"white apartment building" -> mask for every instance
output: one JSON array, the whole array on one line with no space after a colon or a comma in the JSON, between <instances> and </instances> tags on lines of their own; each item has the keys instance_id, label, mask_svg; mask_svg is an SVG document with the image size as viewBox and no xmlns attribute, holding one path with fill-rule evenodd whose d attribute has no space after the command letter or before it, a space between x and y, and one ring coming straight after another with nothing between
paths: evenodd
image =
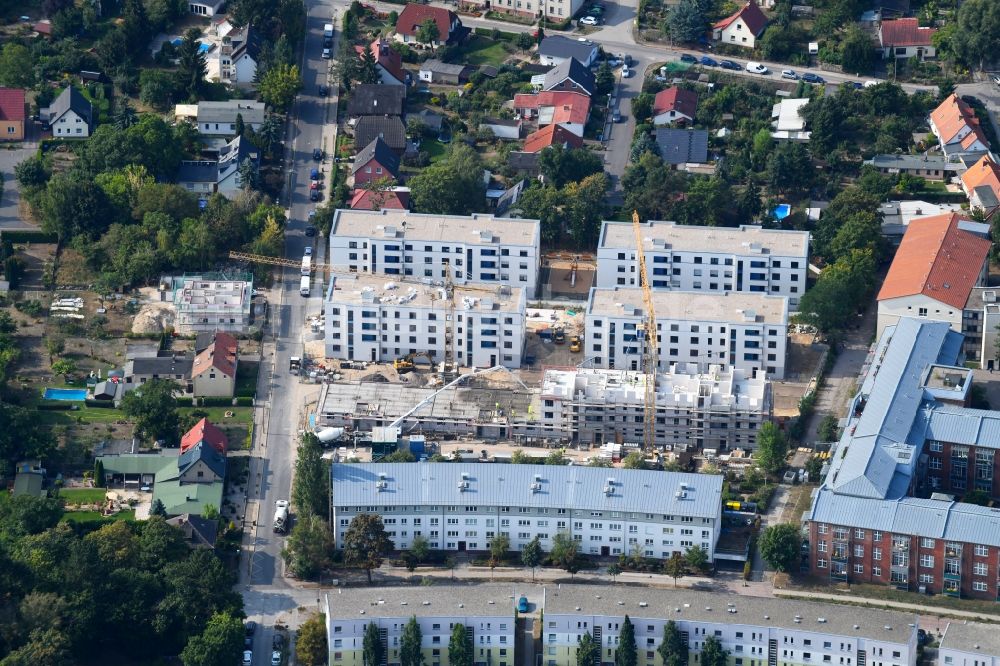
<instances>
[{"instance_id":1,"label":"white apartment building","mask_svg":"<svg viewBox=\"0 0 1000 666\"><path fill-rule=\"evenodd\" d=\"M809 252L809 233L802 231L765 229L748 225L732 228L681 225L674 222L648 221L642 225L643 248L647 265L649 283L652 288L692 291L761 293L788 297L793 309L805 291ZM631 223L604 221L597 252L597 288L639 287L635 234Z\"/></svg>"},{"instance_id":2,"label":"white apartment building","mask_svg":"<svg viewBox=\"0 0 1000 666\"><path fill-rule=\"evenodd\" d=\"M337 271L407 276L441 283L450 271L455 284L481 283L504 284L535 294L540 264L540 224L538 220L496 218L490 215L461 216L417 214L404 210L341 210L335 211L330 234L330 263Z\"/></svg>"},{"instance_id":3,"label":"white apartment building","mask_svg":"<svg viewBox=\"0 0 1000 666\"><path fill-rule=\"evenodd\" d=\"M503 465L488 463L363 463L332 465L331 523L339 549L352 518L362 513L380 514L396 550L407 550L416 535L427 537L431 549L458 551L485 551L496 533L508 534L512 550L518 551L538 535L544 550L549 551L556 533L567 533L580 544L580 553L612 557L639 548L646 557L661 559L697 546L706 551L711 561L720 531L722 476L577 466Z\"/></svg>"},{"instance_id":4,"label":"white apartment building","mask_svg":"<svg viewBox=\"0 0 1000 666\"><path fill-rule=\"evenodd\" d=\"M763 372L752 378L743 369L727 370L713 364L702 374L696 363L671 365L668 372L656 375L656 444L670 450L705 449L726 450L734 448L753 449L756 445L756 435L762 423L772 417L771 387ZM573 444L601 445L606 442L643 442L646 375L638 371L597 369L550 369L545 372L542 383L540 417L546 427L569 434Z\"/></svg>"},{"instance_id":5,"label":"white apartment building","mask_svg":"<svg viewBox=\"0 0 1000 666\"><path fill-rule=\"evenodd\" d=\"M170 301L174 304L175 315L174 328L177 333L183 335L192 335L202 332L213 332L245 333L251 322L251 306L253 286L252 275L248 273L232 274L206 273L201 275L163 276L160 281L160 301Z\"/></svg>"},{"instance_id":6,"label":"white apartment building","mask_svg":"<svg viewBox=\"0 0 1000 666\"><path fill-rule=\"evenodd\" d=\"M525 289L506 285L486 286L455 286L451 305L443 288L410 280L394 282L372 275L357 274L331 277L324 300L325 326L325 353L327 358L380 362L387 362L409 354L428 352L436 362L443 361L449 344L453 346L456 365L469 367L520 367L524 345L526 300Z\"/></svg>"},{"instance_id":7,"label":"white apartment building","mask_svg":"<svg viewBox=\"0 0 1000 666\"><path fill-rule=\"evenodd\" d=\"M665 370L674 364L696 363L703 371L713 364L746 371L752 378L762 371L774 379L784 379L788 317L788 298L761 294L669 291L657 291L652 293L658 331L659 369ZM638 288L595 288L590 290L585 321L586 331L585 356L592 359L596 367L642 370L644 344L640 330L645 318L642 290Z\"/></svg>"},{"instance_id":8,"label":"white apartment building","mask_svg":"<svg viewBox=\"0 0 1000 666\"><path fill-rule=\"evenodd\" d=\"M325 614L329 656L328 663L332 666L364 666L363 646L365 631L372 622L378 627L388 666L399 666L401 657L400 653L403 631L410 618L415 618L421 630L422 648L425 665L446 666L450 663L448 649L452 631L457 623L465 625L473 647L473 663L477 666L515 666L515 605L509 586L484 585L464 588L444 587L394 588L390 590L366 588L342 588L325 596Z\"/></svg>"},{"instance_id":9,"label":"white apartment building","mask_svg":"<svg viewBox=\"0 0 1000 666\"><path fill-rule=\"evenodd\" d=\"M613 663L622 622L627 614L634 627L639 666L663 666L657 650L663 639L665 624L673 620L689 648L687 663L696 664L707 637L715 637L729 653L728 663L737 666L794 666L816 664L843 666L914 666L917 662L917 616L911 613L786 599L714 594L692 590L561 585L545 588L542 646L544 666L575 666L578 638L589 632L601 646L601 664ZM967 666L984 666L984 662L968 662Z\"/></svg>"},{"instance_id":10,"label":"white apartment building","mask_svg":"<svg viewBox=\"0 0 1000 666\"><path fill-rule=\"evenodd\" d=\"M965 622L956 620L949 623L944 632L938 651L938 666L1000 666L1000 637L994 625Z\"/></svg>"}]
</instances>

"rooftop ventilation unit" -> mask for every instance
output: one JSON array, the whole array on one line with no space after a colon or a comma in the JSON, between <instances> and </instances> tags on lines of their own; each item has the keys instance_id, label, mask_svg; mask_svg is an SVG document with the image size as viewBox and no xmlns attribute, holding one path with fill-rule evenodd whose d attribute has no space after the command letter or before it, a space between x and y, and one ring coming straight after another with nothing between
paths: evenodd
<instances>
[{"instance_id":1,"label":"rooftop ventilation unit","mask_svg":"<svg viewBox=\"0 0 1000 666\"><path fill-rule=\"evenodd\" d=\"M534 481L537 482L541 482L542 480L542 476L539 474L535 474L534 477Z\"/></svg>"},{"instance_id":2,"label":"rooftop ventilation unit","mask_svg":"<svg viewBox=\"0 0 1000 666\"><path fill-rule=\"evenodd\" d=\"M461 476L463 480L467 480L470 478L468 472L462 472Z\"/></svg>"},{"instance_id":3,"label":"rooftop ventilation unit","mask_svg":"<svg viewBox=\"0 0 1000 666\"><path fill-rule=\"evenodd\" d=\"M386 479L386 473L384 472L379 472L378 474L378 478L383 480Z\"/></svg>"},{"instance_id":4,"label":"rooftop ventilation unit","mask_svg":"<svg viewBox=\"0 0 1000 666\"><path fill-rule=\"evenodd\" d=\"M608 485L603 488L603 491L606 496L610 496L614 494L614 487L609 485Z\"/></svg>"},{"instance_id":5,"label":"rooftop ventilation unit","mask_svg":"<svg viewBox=\"0 0 1000 666\"><path fill-rule=\"evenodd\" d=\"M644 608L648 606L648 603L644 601L640 601L639 604L640 607Z\"/></svg>"},{"instance_id":6,"label":"rooftop ventilation unit","mask_svg":"<svg viewBox=\"0 0 1000 666\"><path fill-rule=\"evenodd\" d=\"M532 483L530 487L533 493L538 493L541 489L541 484L539 483Z\"/></svg>"},{"instance_id":7,"label":"rooftop ventilation unit","mask_svg":"<svg viewBox=\"0 0 1000 666\"><path fill-rule=\"evenodd\" d=\"M612 486L616 485L616 479L612 477L608 477L610 478L607 478L607 485Z\"/></svg>"},{"instance_id":8,"label":"rooftop ventilation unit","mask_svg":"<svg viewBox=\"0 0 1000 666\"><path fill-rule=\"evenodd\" d=\"M817 618L817 620L818 623L825 623L827 622L826 618L822 617Z\"/></svg>"}]
</instances>

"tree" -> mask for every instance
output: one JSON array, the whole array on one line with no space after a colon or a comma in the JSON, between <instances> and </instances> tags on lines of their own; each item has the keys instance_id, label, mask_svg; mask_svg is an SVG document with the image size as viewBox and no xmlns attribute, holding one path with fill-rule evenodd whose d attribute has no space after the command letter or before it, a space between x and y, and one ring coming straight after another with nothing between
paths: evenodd
<instances>
[{"instance_id":1,"label":"tree","mask_svg":"<svg viewBox=\"0 0 1000 666\"><path fill-rule=\"evenodd\" d=\"M511 458L511 464L530 464L533 462L529 456L525 454L523 450L517 449L512 453Z\"/></svg>"},{"instance_id":2,"label":"tree","mask_svg":"<svg viewBox=\"0 0 1000 666\"><path fill-rule=\"evenodd\" d=\"M415 207L422 213L434 213L464 215L482 211L485 204L485 186L482 179L482 162L478 155L468 146L463 143L455 142L446 158L424 169L408 181Z\"/></svg>"},{"instance_id":3,"label":"tree","mask_svg":"<svg viewBox=\"0 0 1000 666\"><path fill-rule=\"evenodd\" d=\"M378 62L369 44L361 53L360 64L355 73L356 79L363 84L377 84L381 82L381 78L378 67Z\"/></svg>"},{"instance_id":4,"label":"tree","mask_svg":"<svg viewBox=\"0 0 1000 666\"><path fill-rule=\"evenodd\" d=\"M292 103L302 87L302 80L298 66L281 63L267 71L261 79L259 87L261 98L268 106L280 113L284 113L288 111Z\"/></svg>"},{"instance_id":5,"label":"tree","mask_svg":"<svg viewBox=\"0 0 1000 666\"><path fill-rule=\"evenodd\" d=\"M276 147L280 145L283 129L280 117L274 114L268 114L265 118L255 136L260 148L267 153L272 153Z\"/></svg>"},{"instance_id":6,"label":"tree","mask_svg":"<svg viewBox=\"0 0 1000 666\"><path fill-rule=\"evenodd\" d=\"M606 59L598 69L595 79L597 94L602 95L610 94L614 88L615 80L614 74Z\"/></svg>"},{"instance_id":7,"label":"tree","mask_svg":"<svg viewBox=\"0 0 1000 666\"><path fill-rule=\"evenodd\" d=\"M701 666L726 666L729 653L723 649L720 641L714 636L708 636L703 643L700 658L700 662Z\"/></svg>"},{"instance_id":8,"label":"tree","mask_svg":"<svg viewBox=\"0 0 1000 666\"><path fill-rule=\"evenodd\" d=\"M46 190L40 201L40 205L43 229L47 232L57 234L61 240L69 240L81 233L97 235L101 233L107 220L106 212L108 207L107 200L103 192L95 183L75 171L60 174L48 181Z\"/></svg>"},{"instance_id":9,"label":"tree","mask_svg":"<svg viewBox=\"0 0 1000 666\"><path fill-rule=\"evenodd\" d=\"M780 471L785 465L785 458L788 452L788 444L783 432L772 422L768 421L761 425L758 436L758 444L755 456L760 467L768 473L774 474Z\"/></svg>"},{"instance_id":10,"label":"tree","mask_svg":"<svg viewBox=\"0 0 1000 666\"><path fill-rule=\"evenodd\" d=\"M334 537L326 520L310 512L306 511L298 514L281 555L292 574L302 580L311 580L317 578L331 565L334 548Z\"/></svg>"},{"instance_id":11,"label":"tree","mask_svg":"<svg viewBox=\"0 0 1000 666\"><path fill-rule=\"evenodd\" d=\"M966 492L963 496L961 502L982 506L990 506L991 499L988 492L982 490L974 489Z\"/></svg>"},{"instance_id":12,"label":"tree","mask_svg":"<svg viewBox=\"0 0 1000 666\"><path fill-rule=\"evenodd\" d=\"M158 498L153 501L151 507L150 514L155 516L159 516L165 519L168 517L165 507L162 501Z\"/></svg>"},{"instance_id":13,"label":"tree","mask_svg":"<svg viewBox=\"0 0 1000 666\"><path fill-rule=\"evenodd\" d=\"M50 366L54 375L66 376L74 373L77 370L75 362L71 359L58 359Z\"/></svg>"},{"instance_id":14,"label":"tree","mask_svg":"<svg viewBox=\"0 0 1000 666\"><path fill-rule=\"evenodd\" d=\"M95 460L94 473L94 486L98 488L102 488L106 487L106 476L103 461L98 458Z\"/></svg>"},{"instance_id":15,"label":"tree","mask_svg":"<svg viewBox=\"0 0 1000 666\"><path fill-rule=\"evenodd\" d=\"M682 577L686 572L686 565L684 560L680 553L674 552L668 560L664 564L664 573L673 578L676 588L678 578Z\"/></svg>"},{"instance_id":16,"label":"tree","mask_svg":"<svg viewBox=\"0 0 1000 666\"><path fill-rule=\"evenodd\" d=\"M709 563L709 558L706 552L700 546L694 545L687 549L684 556L685 562L690 568L700 572L705 571Z\"/></svg>"},{"instance_id":17,"label":"tree","mask_svg":"<svg viewBox=\"0 0 1000 666\"><path fill-rule=\"evenodd\" d=\"M308 512L323 517L328 517L329 505L329 467L327 462L322 459L322 445L314 434L308 432L302 436L297 451L297 458L295 464L295 473L291 496L292 502L299 512Z\"/></svg>"},{"instance_id":18,"label":"tree","mask_svg":"<svg viewBox=\"0 0 1000 666\"><path fill-rule=\"evenodd\" d=\"M426 560L430 553L429 540L422 535L415 535L410 545L410 553L416 562L420 563Z\"/></svg>"},{"instance_id":19,"label":"tree","mask_svg":"<svg viewBox=\"0 0 1000 666\"><path fill-rule=\"evenodd\" d=\"M706 26L706 20L698 0L681 0L671 11L668 21L668 27L670 35L675 41L683 43L694 43L705 34Z\"/></svg>"},{"instance_id":20,"label":"tree","mask_svg":"<svg viewBox=\"0 0 1000 666\"><path fill-rule=\"evenodd\" d=\"M145 68L140 71L139 83L140 87L140 100L156 109L161 111L170 107L173 101L177 85L174 77L169 72L159 69Z\"/></svg>"},{"instance_id":21,"label":"tree","mask_svg":"<svg viewBox=\"0 0 1000 666\"><path fill-rule=\"evenodd\" d=\"M426 44L433 46L440 38L440 32L436 22L433 18L428 18L421 23L416 32L417 41Z\"/></svg>"},{"instance_id":22,"label":"tree","mask_svg":"<svg viewBox=\"0 0 1000 666\"><path fill-rule=\"evenodd\" d=\"M522 51L525 52L531 49L535 41L531 34L526 32L522 32L517 34L514 41L515 45Z\"/></svg>"},{"instance_id":23,"label":"tree","mask_svg":"<svg viewBox=\"0 0 1000 666\"><path fill-rule=\"evenodd\" d=\"M40 155L33 155L18 164L14 170L15 175L21 187L26 189L39 188L44 187L48 181L51 175L45 160Z\"/></svg>"},{"instance_id":24,"label":"tree","mask_svg":"<svg viewBox=\"0 0 1000 666\"><path fill-rule=\"evenodd\" d=\"M384 560L384 556L392 551L392 543L387 534L380 516L373 514L358 514L352 519L344 537L344 560L347 565L365 569L370 584L372 580L372 570L381 566Z\"/></svg>"},{"instance_id":25,"label":"tree","mask_svg":"<svg viewBox=\"0 0 1000 666\"><path fill-rule=\"evenodd\" d=\"M534 581L536 568L542 561L543 554L539 536L536 534L534 538L523 547L521 551L521 560L524 565L530 567L532 571L532 581Z\"/></svg>"},{"instance_id":26,"label":"tree","mask_svg":"<svg viewBox=\"0 0 1000 666\"><path fill-rule=\"evenodd\" d=\"M204 87L205 78L207 71L207 60L199 42L200 32L198 28L190 28L186 32L182 42L177 48L178 58L177 87L184 90L187 94L189 99L194 100L198 98L200 90Z\"/></svg>"},{"instance_id":27,"label":"tree","mask_svg":"<svg viewBox=\"0 0 1000 666\"><path fill-rule=\"evenodd\" d=\"M811 183L812 165L807 151L802 143L784 142L777 147L771 155L768 164L768 178L772 190L779 193L804 190Z\"/></svg>"},{"instance_id":28,"label":"tree","mask_svg":"<svg viewBox=\"0 0 1000 666\"><path fill-rule=\"evenodd\" d=\"M450 638L448 649L449 666L472 666L474 661L473 654L469 647L469 640L466 626L460 622L456 622Z\"/></svg>"},{"instance_id":29,"label":"tree","mask_svg":"<svg viewBox=\"0 0 1000 666\"><path fill-rule=\"evenodd\" d=\"M510 548L510 538L506 533L498 532L489 542L491 577L492 578L494 568L499 564L503 562L503 560Z\"/></svg>"},{"instance_id":30,"label":"tree","mask_svg":"<svg viewBox=\"0 0 1000 666\"><path fill-rule=\"evenodd\" d=\"M647 92L641 92L632 99L631 108L632 114L636 122L645 122L652 116L652 112L655 96Z\"/></svg>"},{"instance_id":31,"label":"tree","mask_svg":"<svg viewBox=\"0 0 1000 666\"><path fill-rule=\"evenodd\" d=\"M793 524L778 524L767 527L762 533L758 543L761 555L768 564L778 572L785 572L792 571L799 560L802 540L799 528Z\"/></svg>"},{"instance_id":32,"label":"tree","mask_svg":"<svg viewBox=\"0 0 1000 666\"><path fill-rule=\"evenodd\" d=\"M382 662L384 652L384 648L381 639L380 633L377 626L374 622L368 622L363 639L363 662L364 666L380 666Z\"/></svg>"},{"instance_id":33,"label":"tree","mask_svg":"<svg viewBox=\"0 0 1000 666\"><path fill-rule=\"evenodd\" d=\"M325 615L321 613L314 613L300 625L296 635L295 646L295 661L302 666L326 666L329 655L328 651L325 621Z\"/></svg>"},{"instance_id":34,"label":"tree","mask_svg":"<svg viewBox=\"0 0 1000 666\"><path fill-rule=\"evenodd\" d=\"M799 320L815 326L826 333L840 329L852 321L859 306L870 294L874 286L878 284L876 277L876 263L872 252L865 250L856 250L839 259L833 264L826 267L814 286L805 293L800 300Z\"/></svg>"},{"instance_id":35,"label":"tree","mask_svg":"<svg viewBox=\"0 0 1000 666\"><path fill-rule=\"evenodd\" d=\"M237 663L242 655L244 632L242 620L224 613L217 613L210 618L202 633L191 638L180 655L184 666L215 666L219 664L228 664Z\"/></svg>"},{"instance_id":36,"label":"tree","mask_svg":"<svg viewBox=\"0 0 1000 666\"><path fill-rule=\"evenodd\" d=\"M29 49L16 41L8 41L0 51L0 85L15 88L27 88L32 86L34 81L34 64Z\"/></svg>"},{"instance_id":37,"label":"tree","mask_svg":"<svg viewBox=\"0 0 1000 666\"><path fill-rule=\"evenodd\" d=\"M401 666L424 666L424 657L422 651L422 633L415 616L412 616L405 626L402 633L400 649L400 662Z\"/></svg>"},{"instance_id":38,"label":"tree","mask_svg":"<svg viewBox=\"0 0 1000 666\"><path fill-rule=\"evenodd\" d=\"M662 661L663 666L681 666L687 663L688 655L687 645L677 625L673 620L669 620L664 627L663 637L657 651Z\"/></svg>"},{"instance_id":39,"label":"tree","mask_svg":"<svg viewBox=\"0 0 1000 666\"><path fill-rule=\"evenodd\" d=\"M553 563L569 572L574 573L578 568L578 561L577 563L579 544L566 532L559 532L553 538L550 556Z\"/></svg>"},{"instance_id":40,"label":"tree","mask_svg":"<svg viewBox=\"0 0 1000 666\"><path fill-rule=\"evenodd\" d=\"M595 152L586 148L566 148L560 143L539 153L538 158L539 168L547 183L560 188L571 182L581 181L588 176L603 172L603 165L601 157Z\"/></svg>"},{"instance_id":41,"label":"tree","mask_svg":"<svg viewBox=\"0 0 1000 666\"><path fill-rule=\"evenodd\" d=\"M641 451L634 451L626 455L622 462L622 467L628 469L634 469L641 470L646 469L645 457Z\"/></svg>"},{"instance_id":42,"label":"tree","mask_svg":"<svg viewBox=\"0 0 1000 666\"><path fill-rule=\"evenodd\" d=\"M136 112L127 99L123 99L114 118L114 123L117 130L124 131L136 124L138 120Z\"/></svg>"},{"instance_id":43,"label":"tree","mask_svg":"<svg viewBox=\"0 0 1000 666\"><path fill-rule=\"evenodd\" d=\"M966 0L958 10L954 43L954 47L958 55L971 67L977 67L982 70L985 62L996 55L996 44L1000 43L1000 8L993 0Z\"/></svg>"},{"instance_id":44,"label":"tree","mask_svg":"<svg viewBox=\"0 0 1000 666\"><path fill-rule=\"evenodd\" d=\"M622 572L621 568L617 563L613 563L608 566L606 571L608 575L612 577L613 581L616 581L617 576L619 576Z\"/></svg>"},{"instance_id":45,"label":"tree","mask_svg":"<svg viewBox=\"0 0 1000 666\"><path fill-rule=\"evenodd\" d=\"M614 666L636 666L637 662L637 648L635 638L635 629L628 615L626 614L622 623L619 635L619 642L615 653Z\"/></svg>"},{"instance_id":46,"label":"tree","mask_svg":"<svg viewBox=\"0 0 1000 666\"><path fill-rule=\"evenodd\" d=\"M46 337L45 344L49 359L50 365L53 361L54 357L60 355L65 351L66 345L66 341L65 336L57 332Z\"/></svg>"},{"instance_id":47,"label":"tree","mask_svg":"<svg viewBox=\"0 0 1000 666\"><path fill-rule=\"evenodd\" d=\"M875 59L875 49L870 36L855 24L851 24L846 33L841 44L841 64L845 73L853 73L859 75L871 73Z\"/></svg>"},{"instance_id":48,"label":"tree","mask_svg":"<svg viewBox=\"0 0 1000 666\"><path fill-rule=\"evenodd\" d=\"M589 631L583 634L578 640L576 656L576 666L597 666L600 655L601 647L594 639Z\"/></svg>"},{"instance_id":49,"label":"tree","mask_svg":"<svg viewBox=\"0 0 1000 666\"><path fill-rule=\"evenodd\" d=\"M763 208L760 196L760 189L751 179L742 192L736 204L742 218L752 223L760 214Z\"/></svg>"},{"instance_id":50,"label":"tree","mask_svg":"<svg viewBox=\"0 0 1000 666\"><path fill-rule=\"evenodd\" d=\"M162 379L152 379L134 390L126 393L122 401L122 409L125 415L135 421L135 433L138 438L144 440L162 440L172 446L179 441L179 417L177 411L177 403L174 393L179 388L174 381Z\"/></svg>"}]
</instances>

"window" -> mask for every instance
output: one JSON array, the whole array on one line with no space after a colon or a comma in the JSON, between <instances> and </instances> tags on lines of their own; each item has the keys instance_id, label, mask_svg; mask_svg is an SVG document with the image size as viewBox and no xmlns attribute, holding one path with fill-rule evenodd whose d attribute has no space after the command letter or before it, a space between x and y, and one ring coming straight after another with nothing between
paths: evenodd
<instances>
[{"instance_id":1,"label":"window","mask_svg":"<svg viewBox=\"0 0 1000 666\"><path fill-rule=\"evenodd\" d=\"M984 557L988 556L988 547L985 545L980 545L975 545L975 550L974 554L978 557Z\"/></svg>"},{"instance_id":2,"label":"window","mask_svg":"<svg viewBox=\"0 0 1000 666\"><path fill-rule=\"evenodd\" d=\"M920 567L925 568L934 568L934 556L926 554L921 554L919 559Z\"/></svg>"},{"instance_id":3,"label":"window","mask_svg":"<svg viewBox=\"0 0 1000 666\"><path fill-rule=\"evenodd\" d=\"M973 590L979 592L984 592L988 591L988 584L984 581L973 581Z\"/></svg>"}]
</instances>

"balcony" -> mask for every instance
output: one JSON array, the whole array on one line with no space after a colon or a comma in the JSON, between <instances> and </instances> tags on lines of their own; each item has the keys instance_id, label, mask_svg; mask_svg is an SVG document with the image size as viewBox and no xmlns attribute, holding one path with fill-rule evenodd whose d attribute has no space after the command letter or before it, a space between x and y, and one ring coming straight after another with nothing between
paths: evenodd
<instances>
[{"instance_id":1,"label":"balcony","mask_svg":"<svg viewBox=\"0 0 1000 666\"><path fill-rule=\"evenodd\" d=\"M943 575L944 580L949 580L959 582L961 581L962 577L960 572L949 572L945 571Z\"/></svg>"}]
</instances>

